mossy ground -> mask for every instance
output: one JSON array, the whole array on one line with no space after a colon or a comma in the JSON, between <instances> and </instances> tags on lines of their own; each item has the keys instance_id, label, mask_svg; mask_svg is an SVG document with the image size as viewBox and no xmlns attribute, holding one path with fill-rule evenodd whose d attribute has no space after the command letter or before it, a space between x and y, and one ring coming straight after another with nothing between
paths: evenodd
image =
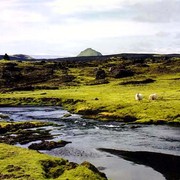
<instances>
[{"instance_id":1,"label":"mossy ground","mask_svg":"<svg viewBox=\"0 0 180 180\"><path fill-rule=\"evenodd\" d=\"M76 113L80 113L92 118L101 119L122 120L126 116L136 117L138 123L147 122L155 122L159 120L175 122L180 122L180 107L179 100L180 102L179 80L172 80L179 76L177 75L162 75L153 79L157 81L151 84L141 85L118 85L125 79L118 80L114 80L108 84L97 85L95 86L90 86L84 85L72 87L64 87L58 90L47 90L25 91L8 93L0 95L2 98L0 104L18 105L39 105L43 104L42 99L46 99L48 100L43 103L51 105L51 101L47 99L57 99L54 105L62 105L69 110ZM142 101L136 101L133 96L138 92L142 93L144 97ZM154 101L149 101L148 96L152 93L157 93L158 99ZM28 103L28 99L30 100Z\"/></svg>"},{"instance_id":2,"label":"mossy ground","mask_svg":"<svg viewBox=\"0 0 180 180\"><path fill-rule=\"evenodd\" d=\"M0 143L0 179L12 179L10 180L17 179L22 180L26 179L33 180L55 179L64 180L68 180L66 179L72 180L76 179L81 180L102 180L106 179L105 177L101 177L97 172L93 172L90 168L89 170L86 166L80 165L76 165L78 164L68 162L68 161L61 158L52 157L48 155L40 153L36 151L21 148Z\"/></svg>"},{"instance_id":3,"label":"mossy ground","mask_svg":"<svg viewBox=\"0 0 180 180\"><path fill-rule=\"evenodd\" d=\"M67 65L68 69L55 69L53 76L49 77L50 78L40 82L32 82L30 84L36 88L30 91L15 91L11 90L0 93L0 104L2 105L60 105L73 112L82 114L89 118L93 118L101 120L135 121L139 123L180 123L180 102L179 104L180 96L180 71L179 69L180 59L176 58L172 58L166 61L160 59L156 62L152 62L152 60L147 60L142 64L138 63L134 64L129 61L116 58L112 58L101 62L95 61L87 62L82 65L71 63ZM122 66L122 65L131 70L135 73L134 76L121 78L115 78L111 76L111 72L109 72L109 67L114 66ZM96 79L94 71L97 67L102 68L106 71L107 76L106 80L110 83L104 84L98 84ZM41 70L46 67L52 66L54 62L47 63L45 64L25 62L18 62L17 66L22 68L25 67L36 67L35 69L41 68ZM131 84L131 82L142 81L151 78L154 82L143 84ZM134 99L135 94L139 92L139 93L143 94L143 100L139 102ZM61 81L62 75L67 75L67 74L76 78L66 81ZM154 101L149 101L148 96L153 93L157 93L158 99ZM43 87L59 87L56 89L48 89ZM91 84L97 84L99 85L88 85ZM3 60L1 65L5 63ZM34 73L32 76L35 78ZM22 85L21 82L18 83ZM41 87L37 89L36 87Z\"/></svg>"}]
</instances>

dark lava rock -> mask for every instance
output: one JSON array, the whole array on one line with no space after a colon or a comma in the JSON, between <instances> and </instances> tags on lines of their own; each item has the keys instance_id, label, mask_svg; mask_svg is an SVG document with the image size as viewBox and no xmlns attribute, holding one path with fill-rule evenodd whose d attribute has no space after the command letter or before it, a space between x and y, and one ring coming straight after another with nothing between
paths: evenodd
<instances>
[{"instance_id":1,"label":"dark lava rock","mask_svg":"<svg viewBox=\"0 0 180 180\"><path fill-rule=\"evenodd\" d=\"M18 143L22 144L26 144L33 141L40 140L46 140L53 139L53 137L50 133L49 130L25 130L19 129L18 131L8 132L2 136L0 136L0 142L2 143L13 144L11 145Z\"/></svg>"},{"instance_id":2,"label":"dark lava rock","mask_svg":"<svg viewBox=\"0 0 180 180\"><path fill-rule=\"evenodd\" d=\"M133 122L137 120L138 119L134 116L127 115L121 118L124 122Z\"/></svg>"},{"instance_id":3,"label":"dark lava rock","mask_svg":"<svg viewBox=\"0 0 180 180\"><path fill-rule=\"evenodd\" d=\"M42 127L44 126L51 125L48 123L42 123L36 124L29 122L24 122L22 123L14 123L8 124L5 126L4 127L0 126L0 135L1 133L0 139L0 143L14 144L18 143L22 144L26 144L33 141L40 140L48 140L53 139L53 137L50 133L50 130L43 129L41 130L37 129L33 130L28 128Z\"/></svg>"},{"instance_id":4,"label":"dark lava rock","mask_svg":"<svg viewBox=\"0 0 180 180\"><path fill-rule=\"evenodd\" d=\"M64 82L72 82L76 77L72 75L64 75L60 77L59 78L59 82L63 83Z\"/></svg>"},{"instance_id":5,"label":"dark lava rock","mask_svg":"<svg viewBox=\"0 0 180 180\"><path fill-rule=\"evenodd\" d=\"M106 76L106 74L104 70L103 69L99 69L96 71L96 75L94 76L96 76L96 80L99 79L104 79Z\"/></svg>"},{"instance_id":6,"label":"dark lava rock","mask_svg":"<svg viewBox=\"0 0 180 180\"><path fill-rule=\"evenodd\" d=\"M157 80L154 80L150 78L147 79L134 81L126 81L119 84L122 85L127 85L132 84L133 85L146 84L152 83L156 81Z\"/></svg>"},{"instance_id":7,"label":"dark lava rock","mask_svg":"<svg viewBox=\"0 0 180 180\"><path fill-rule=\"evenodd\" d=\"M7 132L7 129L3 127L0 126L0 134L3 134Z\"/></svg>"},{"instance_id":8,"label":"dark lava rock","mask_svg":"<svg viewBox=\"0 0 180 180\"><path fill-rule=\"evenodd\" d=\"M120 78L132 76L134 75L134 72L132 70L124 69L117 67L113 68L112 68L111 72L111 76L115 78Z\"/></svg>"},{"instance_id":9,"label":"dark lava rock","mask_svg":"<svg viewBox=\"0 0 180 180\"><path fill-rule=\"evenodd\" d=\"M88 85L98 85L103 84L107 84L110 82L106 79L97 79L90 81L87 83L85 84Z\"/></svg>"},{"instance_id":10,"label":"dark lava rock","mask_svg":"<svg viewBox=\"0 0 180 180\"><path fill-rule=\"evenodd\" d=\"M50 150L56 148L63 147L67 144L72 142L62 141L57 142L53 141L43 141L39 143L33 143L28 147L29 149L40 150Z\"/></svg>"}]
</instances>

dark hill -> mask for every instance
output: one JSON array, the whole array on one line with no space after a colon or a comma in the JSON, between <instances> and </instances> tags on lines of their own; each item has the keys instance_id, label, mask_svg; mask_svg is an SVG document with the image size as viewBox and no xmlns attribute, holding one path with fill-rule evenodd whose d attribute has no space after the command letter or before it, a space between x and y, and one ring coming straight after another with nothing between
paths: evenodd
<instances>
[{"instance_id":1,"label":"dark hill","mask_svg":"<svg viewBox=\"0 0 180 180\"><path fill-rule=\"evenodd\" d=\"M8 55L11 61L12 60L33 60L33 58L31 56L22 54L17 54L13 55ZM0 59L3 59L4 55L0 55Z\"/></svg>"}]
</instances>

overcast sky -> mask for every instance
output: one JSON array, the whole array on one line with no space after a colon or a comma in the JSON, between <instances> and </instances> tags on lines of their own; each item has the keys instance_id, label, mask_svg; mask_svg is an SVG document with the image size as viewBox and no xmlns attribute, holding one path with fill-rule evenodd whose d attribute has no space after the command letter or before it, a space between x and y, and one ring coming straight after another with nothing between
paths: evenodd
<instances>
[{"instance_id":1,"label":"overcast sky","mask_svg":"<svg viewBox=\"0 0 180 180\"><path fill-rule=\"evenodd\" d=\"M10 0L0 0L0 54L6 53L11 54L44 55L75 56L81 51L90 47L104 54L111 54L129 52L140 52L144 53L148 52L163 53L180 53L180 0L93 0Z\"/></svg>"}]
</instances>

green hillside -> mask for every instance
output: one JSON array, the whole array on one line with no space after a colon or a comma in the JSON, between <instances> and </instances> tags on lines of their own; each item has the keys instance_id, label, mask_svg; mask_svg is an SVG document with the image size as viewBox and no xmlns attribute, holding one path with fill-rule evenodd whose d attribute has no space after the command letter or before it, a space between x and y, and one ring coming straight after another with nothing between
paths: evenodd
<instances>
[{"instance_id":1,"label":"green hillside","mask_svg":"<svg viewBox=\"0 0 180 180\"><path fill-rule=\"evenodd\" d=\"M81 54L78 55L78 57L83 56L101 56L103 55L99 52L91 48L88 48L83 51L79 53Z\"/></svg>"}]
</instances>

